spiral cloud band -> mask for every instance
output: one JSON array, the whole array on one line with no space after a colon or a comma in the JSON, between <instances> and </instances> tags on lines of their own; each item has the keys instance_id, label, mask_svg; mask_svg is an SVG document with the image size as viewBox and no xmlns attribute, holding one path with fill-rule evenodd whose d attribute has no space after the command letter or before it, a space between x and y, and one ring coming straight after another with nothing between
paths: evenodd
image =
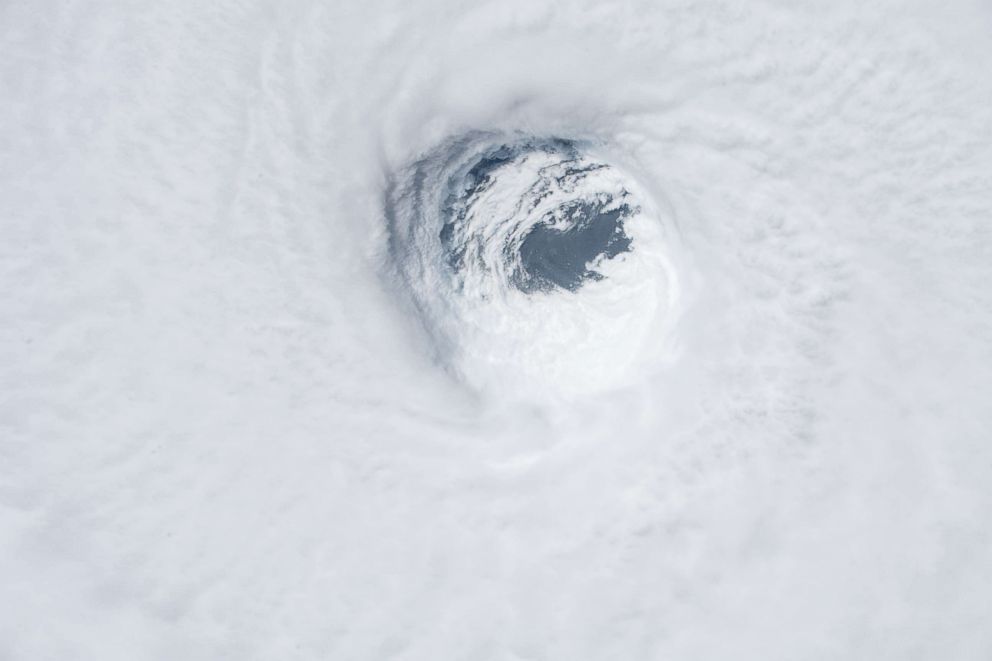
<instances>
[{"instance_id":1,"label":"spiral cloud band","mask_svg":"<svg viewBox=\"0 0 992 661\"><path fill-rule=\"evenodd\" d=\"M0 2L0 660L143 661L989 661L992 657L992 185L991 0L784 2L780 0L474 0L63 2Z\"/></svg>"},{"instance_id":2,"label":"spiral cloud band","mask_svg":"<svg viewBox=\"0 0 992 661\"><path fill-rule=\"evenodd\" d=\"M601 156L593 144L575 140L480 132L446 143L402 172L387 201L392 233L392 254L403 280L437 346L441 359L468 384L485 392L557 397L603 390L629 383L664 357L675 315L679 279L671 257L676 233L633 177Z\"/></svg>"}]
</instances>

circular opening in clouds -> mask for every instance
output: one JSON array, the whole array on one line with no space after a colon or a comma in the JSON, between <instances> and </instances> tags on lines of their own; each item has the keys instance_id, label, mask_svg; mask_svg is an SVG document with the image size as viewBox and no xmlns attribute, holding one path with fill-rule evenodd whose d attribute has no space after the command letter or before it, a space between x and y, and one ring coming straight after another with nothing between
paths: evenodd
<instances>
[{"instance_id":1,"label":"circular opening in clouds","mask_svg":"<svg viewBox=\"0 0 992 661\"><path fill-rule=\"evenodd\" d=\"M512 134L475 133L448 142L401 170L385 201L391 234L391 255L401 279L436 343L440 359L462 380L478 390L515 397L561 397L621 387L650 372L666 354L678 291L674 233L644 189L627 172L600 155L596 145L577 140Z\"/></svg>"}]
</instances>

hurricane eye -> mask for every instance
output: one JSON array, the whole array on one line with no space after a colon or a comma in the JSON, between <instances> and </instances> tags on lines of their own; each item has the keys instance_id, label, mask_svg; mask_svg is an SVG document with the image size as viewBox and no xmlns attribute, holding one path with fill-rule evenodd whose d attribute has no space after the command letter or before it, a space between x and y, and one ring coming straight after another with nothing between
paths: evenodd
<instances>
[{"instance_id":1,"label":"hurricane eye","mask_svg":"<svg viewBox=\"0 0 992 661\"><path fill-rule=\"evenodd\" d=\"M640 358L652 332L659 343L670 323L676 283L666 222L632 176L596 154L591 145L570 139L478 134L448 143L400 173L400 183L387 200L395 258L400 275L437 342L442 359L466 382L486 390L533 388L556 393L596 390L623 382L631 364Z\"/></svg>"}]
</instances>

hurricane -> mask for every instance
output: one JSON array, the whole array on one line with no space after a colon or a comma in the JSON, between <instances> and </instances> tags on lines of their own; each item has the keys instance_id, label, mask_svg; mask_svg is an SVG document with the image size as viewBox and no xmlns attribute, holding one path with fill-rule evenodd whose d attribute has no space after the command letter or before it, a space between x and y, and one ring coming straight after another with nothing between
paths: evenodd
<instances>
[{"instance_id":1,"label":"hurricane","mask_svg":"<svg viewBox=\"0 0 992 661\"><path fill-rule=\"evenodd\" d=\"M992 9L986 0L805 2L705 0L233 0L150 2L7 0L0 4L0 652L2 661L605 661L987 661L992 658L992 135Z\"/></svg>"}]
</instances>

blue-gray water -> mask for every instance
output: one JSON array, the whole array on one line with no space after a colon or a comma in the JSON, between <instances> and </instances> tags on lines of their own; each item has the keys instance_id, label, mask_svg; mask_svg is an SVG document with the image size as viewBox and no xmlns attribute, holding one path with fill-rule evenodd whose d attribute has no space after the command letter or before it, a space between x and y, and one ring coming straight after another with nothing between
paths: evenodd
<instances>
[{"instance_id":1,"label":"blue-gray water","mask_svg":"<svg viewBox=\"0 0 992 661\"><path fill-rule=\"evenodd\" d=\"M532 227L520 245L520 269L513 277L514 284L523 291L548 290L555 287L575 291L588 281L602 279L602 275L588 268L589 263L601 257L609 259L629 250L632 242L623 230L623 220L631 213L627 204L607 210L603 204L578 202L567 213L572 222L564 231L544 222Z\"/></svg>"}]
</instances>

